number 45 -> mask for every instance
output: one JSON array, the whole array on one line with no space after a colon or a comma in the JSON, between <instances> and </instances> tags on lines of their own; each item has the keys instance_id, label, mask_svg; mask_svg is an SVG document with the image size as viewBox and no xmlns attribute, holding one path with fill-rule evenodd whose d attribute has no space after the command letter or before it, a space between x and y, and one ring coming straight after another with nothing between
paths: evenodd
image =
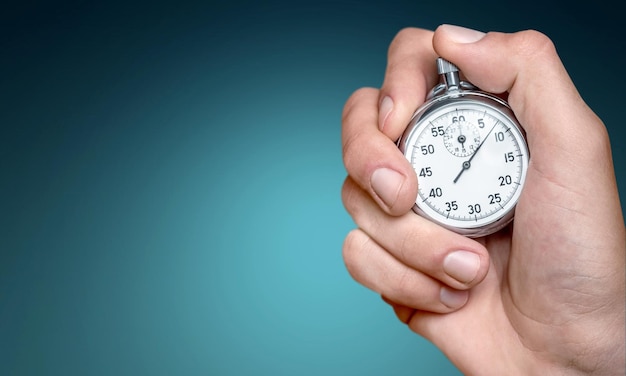
<instances>
[{"instance_id":1,"label":"number 45","mask_svg":"<svg viewBox=\"0 0 626 376\"><path fill-rule=\"evenodd\" d=\"M428 177L432 176L432 171L431 167L425 167L421 169L419 175L421 177Z\"/></svg>"}]
</instances>

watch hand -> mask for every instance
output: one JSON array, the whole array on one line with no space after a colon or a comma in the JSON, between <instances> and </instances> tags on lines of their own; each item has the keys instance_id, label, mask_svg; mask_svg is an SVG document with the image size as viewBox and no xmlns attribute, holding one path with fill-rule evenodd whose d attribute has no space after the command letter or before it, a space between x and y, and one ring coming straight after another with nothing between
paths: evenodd
<instances>
[{"instance_id":1,"label":"watch hand","mask_svg":"<svg viewBox=\"0 0 626 376\"><path fill-rule=\"evenodd\" d=\"M457 139L457 141L461 144L461 148L464 150L465 150L465 146L464 145L466 141L466 137L463 133L461 125L459 123L459 135Z\"/></svg>"},{"instance_id":2,"label":"watch hand","mask_svg":"<svg viewBox=\"0 0 626 376\"><path fill-rule=\"evenodd\" d=\"M461 170L453 181L453 183L456 183L465 170L469 169L471 166L471 162L491 133L495 127L499 122L498 120L478 146L474 152L467 161L463 162L462 164L462 168Z\"/></svg>"}]
</instances>

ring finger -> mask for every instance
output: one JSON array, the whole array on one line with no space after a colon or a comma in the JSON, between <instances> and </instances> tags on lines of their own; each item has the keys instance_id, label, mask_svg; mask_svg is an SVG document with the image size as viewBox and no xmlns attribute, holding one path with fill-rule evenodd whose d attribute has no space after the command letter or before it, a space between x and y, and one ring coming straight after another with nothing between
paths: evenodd
<instances>
[{"instance_id":1,"label":"ring finger","mask_svg":"<svg viewBox=\"0 0 626 376\"><path fill-rule=\"evenodd\" d=\"M440 313L451 312L461 307L468 301L469 291L465 290L456 290L404 264L395 258L378 244L363 231L356 229L349 233L344 243L343 254L347 269L355 280L374 291L383 295L388 299L399 304L416 309Z\"/></svg>"}]
</instances>

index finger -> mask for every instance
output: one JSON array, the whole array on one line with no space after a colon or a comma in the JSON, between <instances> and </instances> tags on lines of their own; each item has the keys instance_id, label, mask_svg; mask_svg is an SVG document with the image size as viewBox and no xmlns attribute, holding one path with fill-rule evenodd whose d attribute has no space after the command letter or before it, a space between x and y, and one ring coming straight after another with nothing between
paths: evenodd
<instances>
[{"instance_id":1,"label":"index finger","mask_svg":"<svg viewBox=\"0 0 626 376\"><path fill-rule=\"evenodd\" d=\"M342 140L344 164L349 175L358 185L370 195L385 212L394 215L400 215L409 211L414 204L417 196L417 178L413 169L393 141L378 130L376 121L378 114L378 90L370 88L363 88L355 92L345 104L342 122Z\"/></svg>"},{"instance_id":2,"label":"index finger","mask_svg":"<svg viewBox=\"0 0 626 376\"><path fill-rule=\"evenodd\" d=\"M398 33L390 45L388 53L388 61L384 81L381 89L380 98L379 127L383 133L393 140L398 139L406 127L416 109L423 103L428 92L438 81L435 62L437 57L432 44L433 32L428 30L413 28L405 28Z\"/></svg>"},{"instance_id":3,"label":"index finger","mask_svg":"<svg viewBox=\"0 0 626 376\"><path fill-rule=\"evenodd\" d=\"M395 215L405 214L414 205L417 194L417 178L413 169L394 143L407 126L414 111L424 100L427 92L437 79L435 68L435 55L432 45L433 32L414 28L408 28L399 32L390 45L388 59L388 65L383 86L380 92L374 89L361 89L354 93L345 105L342 121L342 139L344 163L348 173L357 184L371 195L386 212Z\"/></svg>"}]
</instances>

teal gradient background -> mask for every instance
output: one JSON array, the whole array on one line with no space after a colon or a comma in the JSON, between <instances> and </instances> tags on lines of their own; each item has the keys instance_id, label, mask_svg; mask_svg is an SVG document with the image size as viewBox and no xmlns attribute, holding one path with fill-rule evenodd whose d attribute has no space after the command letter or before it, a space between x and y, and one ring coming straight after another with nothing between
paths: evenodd
<instances>
[{"instance_id":1,"label":"teal gradient background","mask_svg":"<svg viewBox=\"0 0 626 376\"><path fill-rule=\"evenodd\" d=\"M343 237L354 225L342 206L339 192L345 173L341 159L340 120L343 103L355 88L382 84L388 43L405 26L432 28L446 22L484 30L514 31L533 27L551 36L581 95L606 123L610 133L622 202L626 191L626 151L621 144L626 136L623 123L624 45L619 16L596 2L557 7L546 3L460 2L329 2L109 2L67 1L50 4L23 3L6 7L0 15L2 67L0 83L0 375L455 375L460 374L434 346L406 329L377 295L356 284L345 270L341 256Z\"/></svg>"}]
</instances>

